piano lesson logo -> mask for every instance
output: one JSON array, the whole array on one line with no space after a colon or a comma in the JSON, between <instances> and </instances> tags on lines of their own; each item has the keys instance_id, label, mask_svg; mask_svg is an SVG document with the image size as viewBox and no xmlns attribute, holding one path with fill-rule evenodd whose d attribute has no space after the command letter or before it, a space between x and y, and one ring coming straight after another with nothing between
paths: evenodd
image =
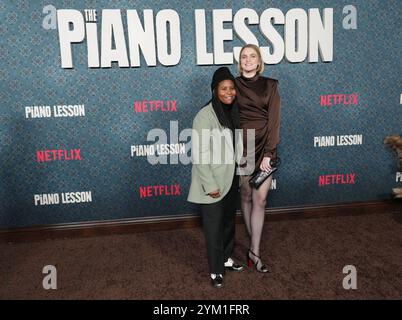
<instances>
[{"instance_id":1,"label":"piano lesson logo","mask_svg":"<svg viewBox=\"0 0 402 320\"><path fill-rule=\"evenodd\" d=\"M85 117L85 107L84 103L79 105L53 105L52 107L48 105L41 105L25 106L25 118L35 119L38 118L48 118L71 117Z\"/></svg>"},{"instance_id":2,"label":"piano lesson logo","mask_svg":"<svg viewBox=\"0 0 402 320\"><path fill-rule=\"evenodd\" d=\"M33 198L34 200L34 205L37 206L55 205L60 204L72 204L79 203L92 202L92 191L79 191L75 192L54 193L40 194L34 194Z\"/></svg>"}]
</instances>

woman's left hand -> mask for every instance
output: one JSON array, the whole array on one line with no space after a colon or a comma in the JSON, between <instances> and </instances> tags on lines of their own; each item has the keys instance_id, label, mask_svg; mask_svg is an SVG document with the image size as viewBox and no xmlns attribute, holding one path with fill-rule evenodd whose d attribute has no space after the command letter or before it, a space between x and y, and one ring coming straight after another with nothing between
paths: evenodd
<instances>
[{"instance_id":1,"label":"woman's left hand","mask_svg":"<svg viewBox=\"0 0 402 320\"><path fill-rule=\"evenodd\" d=\"M270 164L270 162L271 158L269 157L264 157L260 165L260 170L264 171L268 171L267 172L272 170L272 168Z\"/></svg>"}]
</instances>

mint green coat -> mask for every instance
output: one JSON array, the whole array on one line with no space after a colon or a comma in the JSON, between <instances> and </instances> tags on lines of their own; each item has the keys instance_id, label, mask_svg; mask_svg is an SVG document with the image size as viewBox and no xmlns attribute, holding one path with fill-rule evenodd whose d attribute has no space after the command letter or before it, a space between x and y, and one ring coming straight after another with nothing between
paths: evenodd
<instances>
[{"instance_id":1,"label":"mint green coat","mask_svg":"<svg viewBox=\"0 0 402 320\"><path fill-rule=\"evenodd\" d=\"M193 122L192 143L192 170L191 183L187 200L192 203L207 204L220 201L229 192L235 172L235 162L239 163L241 158L243 149L242 144L242 139L237 139L236 144L236 153L233 149L233 139L230 129L222 127L210 103L199 111L195 117ZM207 194L216 190L220 190L221 197L213 198Z\"/></svg>"}]
</instances>

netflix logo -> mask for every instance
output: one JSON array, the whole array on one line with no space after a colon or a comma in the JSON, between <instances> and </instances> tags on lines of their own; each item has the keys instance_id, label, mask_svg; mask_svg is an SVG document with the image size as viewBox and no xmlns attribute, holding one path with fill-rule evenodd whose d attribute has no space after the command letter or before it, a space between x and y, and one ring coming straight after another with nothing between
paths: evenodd
<instances>
[{"instance_id":1,"label":"netflix logo","mask_svg":"<svg viewBox=\"0 0 402 320\"><path fill-rule=\"evenodd\" d=\"M159 112L177 112L177 100L145 100L141 101L135 101L133 107L134 112L137 113Z\"/></svg>"},{"instance_id":2,"label":"netflix logo","mask_svg":"<svg viewBox=\"0 0 402 320\"><path fill-rule=\"evenodd\" d=\"M329 107L339 105L358 105L359 101L357 93L353 93L351 94L331 94L321 95L320 98L320 102L321 106Z\"/></svg>"},{"instance_id":3,"label":"netflix logo","mask_svg":"<svg viewBox=\"0 0 402 320\"><path fill-rule=\"evenodd\" d=\"M139 189L141 199L146 198L165 196L180 196L181 194L181 188L180 184L175 184L173 185L160 185L144 186L140 186L140 191Z\"/></svg>"},{"instance_id":4,"label":"netflix logo","mask_svg":"<svg viewBox=\"0 0 402 320\"><path fill-rule=\"evenodd\" d=\"M346 184L350 185L356 183L356 174L354 173L348 173L346 174L338 174L320 175L318 181L318 185L321 187L331 185L342 185Z\"/></svg>"},{"instance_id":5,"label":"netflix logo","mask_svg":"<svg viewBox=\"0 0 402 320\"><path fill-rule=\"evenodd\" d=\"M37 150L36 153L36 161L40 163L52 161L70 161L74 160L75 161L79 160L78 161L82 160L81 151L81 149L48 149L44 150Z\"/></svg>"}]
</instances>

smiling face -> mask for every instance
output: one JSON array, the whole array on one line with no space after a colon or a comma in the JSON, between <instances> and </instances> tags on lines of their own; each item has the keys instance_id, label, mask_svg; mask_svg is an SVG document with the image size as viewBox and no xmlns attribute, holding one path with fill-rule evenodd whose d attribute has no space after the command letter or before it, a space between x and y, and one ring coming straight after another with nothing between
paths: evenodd
<instances>
[{"instance_id":1,"label":"smiling face","mask_svg":"<svg viewBox=\"0 0 402 320\"><path fill-rule=\"evenodd\" d=\"M224 80L220 82L219 83L217 89L217 96L220 101L224 104L232 104L235 98L236 94L235 85L233 81L231 80Z\"/></svg>"},{"instance_id":2,"label":"smiling face","mask_svg":"<svg viewBox=\"0 0 402 320\"><path fill-rule=\"evenodd\" d=\"M258 69L261 64L260 58L257 52L253 48L247 47L242 50L240 57L240 61L241 71L243 75L248 75L253 76L257 73Z\"/></svg>"}]
</instances>

